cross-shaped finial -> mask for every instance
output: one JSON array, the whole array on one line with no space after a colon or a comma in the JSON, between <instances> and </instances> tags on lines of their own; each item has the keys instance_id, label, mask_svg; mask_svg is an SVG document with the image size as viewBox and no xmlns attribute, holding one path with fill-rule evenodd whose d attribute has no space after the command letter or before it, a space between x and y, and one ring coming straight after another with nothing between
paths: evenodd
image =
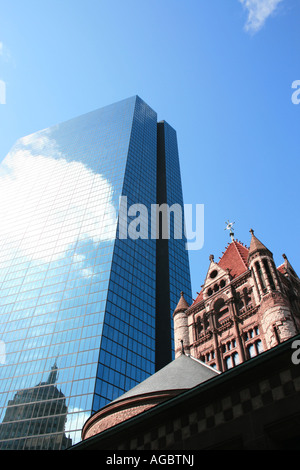
<instances>
[{"instance_id":1,"label":"cross-shaped finial","mask_svg":"<svg viewBox=\"0 0 300 470\"><path fill-rule=\"evenodd\" d=\"M232 240L233 241L234 241L234 237L233 226L235 223L236 222L231 222L227 221L226 223L225 221L226 227L224 230L229 230L229 234Z\"/></svg>"}]
</instances>

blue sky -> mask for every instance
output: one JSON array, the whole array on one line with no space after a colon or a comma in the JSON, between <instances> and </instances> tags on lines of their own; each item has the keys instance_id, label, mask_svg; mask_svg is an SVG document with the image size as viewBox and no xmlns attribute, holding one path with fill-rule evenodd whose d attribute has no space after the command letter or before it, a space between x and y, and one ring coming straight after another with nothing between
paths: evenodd
<instances>
[{"instance_id":1,"label":"blue sky","mask_svg":"<svg viewBox=\"0 0 300 470\"><path fill-rule=\"evenodd\" d=\"M285 253L296 270L300 275L299 216L299 139L300 105L292 103L292 83L300 78L300 34L299 30L300 0L85 0L0 0L0 84L5 84L5 104L0 102L0 161L4 158L17 139L28 134L136 94L146 101L158 114L158 118L167 120L177 131L185 202L189 204L205 204L204 247L190 253L193 292L194 298L204 280L209 263L209 255L214 253L216 262L231 239L224 229L226 220L234 221L236 238L249 246L251 228L273 253L277 266L283 262L281 254Z\"/></svg>"}]
</instances>

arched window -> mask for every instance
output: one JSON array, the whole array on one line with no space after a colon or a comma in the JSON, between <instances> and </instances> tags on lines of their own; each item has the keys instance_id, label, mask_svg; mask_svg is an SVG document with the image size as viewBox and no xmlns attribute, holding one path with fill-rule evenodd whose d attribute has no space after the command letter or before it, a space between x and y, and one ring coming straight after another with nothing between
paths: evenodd
<instances>
[{"instance_id":1,"label":"arched window","mask_svg":"<svg viewBox=\"0 0 300 470\"><path fill-rule=\"evenodd\" d=\"M214 307L214 312L215 310L217 320L219 323L226 318L227 318L229 313L228 308L223 298L220 298L215 302Z\"/></svg>"},{"instance_id":2,"label":"arched window","mask_svg":"<svg viewBox=\"0 0 300 470\"><path fill-rule=\"evenodd\" d=\"M259 279L259 280L263 293L266 293L267 291L263 278L260 264L261 263L257 262L255 264L257 272Z\"/></svg>"},{"instance_id":3,"label":"arched window","mask_svg":"<svg viewBox=\"0 0 300 470\"><path fill-rule=\"evenodd\" d=\"M269 265L267 259L263 259L263 263L266 271L269 282L272 290L275 290L275 286L273 278L270 271Z\"/></svg>"},{"instance_id":4,"label":"arched window","mask_svg":"<svg viewBox=\"0 0 300 470\"><path fill-rule=\"evenodd\" d=\"M195 330L196 332L196 338L198 339L200 336L203 330L203 325L199 316L198 316L196 320Z\"/></svg>"},{"instance_id":5,"label":"arched window","mask_svg":"<svg viewBox=\"0 0 300 470\"><path fill-rule=\"evenodd\" d=\"M233 366L233 365L232 361L231 356L227 356L225 359L226 369L228 370L232 368Z\"/></svg>"},{"instance_id":6,"label":"arched window","mask_svg":"<svg viewBox=\"0 0 300 470\"><path fill-rule=\"evenodd\" d=\"M273 275L275 272L275 277L280 288L282 289L282 285L280 277L278 273L278 271L275 265L274 260L270 260L270 262L272 269Z\"/></svg>"},{"instance_id":7,"label":"arched window","mask_svg":"<svg viewBox=\"0 0 300 470\"><path fill-rule=\"evenodd\" d=\"M209 328L210 324L210 320L208 316L206 315L203 316L203 321L204 329L207 330L205 329Z\"/></svg>"},{"instance_id":8,"label":"arched window","mask_svg":"<svg viewBox=\"0 0 300 470\"><path fill-rule=\"evenodd\" d=\"M244 304L241 297L240 292L236 292L236 305L238 309L238 310L242 310L244 306Z\"/></svg>"},{"instance_id":9,"label":"arched window","mask_svg":"<svg viewBox=\"0 0 300 470\"><path fill-rule=\"evenodd\" d=\"M225 362L226 370L228 370L237 365L240 363L239 356L237 352L232 353L234 354L225 357Z\"/></svg>"},{"instance_id":10,"label":"arched window","mask_svg":"<svg viewBox=\"0 0 300 470\"><path fill-rule=\"evenodd\" d=\"M256 354L256 349L254 344L251 344L248 348L248 353L250 358L254 357L258 354Z\"/></svg>"},{"instance_id":11,"label":"arched window","mask_svg":"<svg viewBox=\"0 0 300 470\"><path fill-rule=\"evenodd\" d=\"M261 340L259 340L255 342L256 350L257 350L257 354L261 354L259 353L263 352L263 348Z\"/></svg>"},{"instance_id":12,"label":"arched window","mask_svg":"<svg viewBox=\"0 0 300 470\"><path fill-rule=\"evenodd\" d=\"M251 298L248 294L248 290L246 286L244 289L243 287L243 293L245 305L247 306L251 300Z\"/></svg>"},{"instance_id":13,"label":"arched window","mask_svg":"<svg viewBox=\"0 0 300 470\"><path fill-rule=\"evenodd\" d=\"M233 362L235 366L239 364L240 363L239 356L237 352L235 352L232 357Z\"/></svg>"},{"instance_id":14,"label":"arched window","mask_svg":"<svg viewBox=\"0 0 300 470\"><path fill-rule=\"evenodd\" d=\"M251 270L251 274L255 284L256 289L258 293L259 297L261 297L261 294L257 281L254 269L252 267Z\"/></svg>"}]
</instances>

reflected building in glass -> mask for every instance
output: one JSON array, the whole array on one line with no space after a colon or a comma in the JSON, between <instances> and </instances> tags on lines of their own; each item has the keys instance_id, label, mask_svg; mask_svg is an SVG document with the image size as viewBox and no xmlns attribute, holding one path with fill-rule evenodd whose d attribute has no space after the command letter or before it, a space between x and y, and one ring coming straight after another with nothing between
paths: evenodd
<instances>
[{"instance_id":1,"label":"reflected building in glass","mask_svg":"<svg viewBox=\"0 0 300 470\"><path fill-rule=\"evenodd\" d=\"M152 204L183 205L176 132L165 122L157 122L157 114L139 97L135 96L20 139L1 163L0 174L0 449L63 449L80 441L82 425L90 415L171 361L173 353L173 338L171 317L183 288L187 302L192 302L188 255L184 238L174 240L172 225L170 239L152 238L150 222L147 236L141 231L139 236L120 237L120 224L137 224L137 213L130 212L136 203L144 206L150 213ZM124 221L124 213L119 213L121 195L129 210Z\"/></svg>"},{"instance_id":2,"label":"reflected building in glass","mask_svg":"<svg viewBox=\"0 0 300 470\"><path fill-rule=\"evenodd\" d=\"M53 450L64 449L71 446L72 442L64 433L67 416L67 411L66 400L63 394L56 386L57 370L56 364L54 364L47 381L36 385L35 387L18 391L12 400L8 402L5 415L0 426L0 442L6 443L5 448L13 450L16 446L20 449L27 449L26 442L28 436L31 436L30 447L36 450L41 450L48 448ZM39 439L42 434L44 439Z\"/></svg>"}]
</instances>

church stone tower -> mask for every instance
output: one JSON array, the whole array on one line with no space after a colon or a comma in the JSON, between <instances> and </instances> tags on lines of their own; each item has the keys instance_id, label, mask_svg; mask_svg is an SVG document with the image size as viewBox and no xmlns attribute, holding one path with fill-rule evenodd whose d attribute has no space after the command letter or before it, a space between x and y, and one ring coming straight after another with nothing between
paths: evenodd
<instances>
[{"instance_id":1,"label":"church stone tower","mask_svg":"<svg viewBox=\"0 0 300 470\"><path fill-rule=\"evenodd\" d=\"M260 321L267 349L271 348L280 342L284 341L297 334L296 319L293 319L291 307L287 296L280 281L279 274L275 266L272 254L256 237L251 229L252 236L248 258L249 269L251 270L260 304Z\"/></svg>"},{"instance_id":2,"label":"church stone tower","mask_svg":"<svg viewBox=\"0 0 300 470\"><path fill-rule=\"evenodd\" d=\"M190 343L188 323L188 318L186 312L189 306L187 302L184 297L184 293L181 291L181 296L177 306L173 314L174 328L175 357L175 358L179 357L182 353L189 354L190 350Z\"/></svg>"},{"instance_id":3,"label":"church stone tower","mask_svg":"<svg viewBox=\"0 0 300 470\"><path fill-rule=\"evenodd\" d=\"M285 255L283 264L276 267L270 250L254 235L251 229L251 240L249 248L235 239L232 231L230 232L231 240L218 263L211 254L210 263L204 283L192 304L188 305L182 294L174 314L175 355L180 355L183 351L213 367L220 371L225 371L296 335L300 330L300 280Z\"/></svg>"}]
</instances>

